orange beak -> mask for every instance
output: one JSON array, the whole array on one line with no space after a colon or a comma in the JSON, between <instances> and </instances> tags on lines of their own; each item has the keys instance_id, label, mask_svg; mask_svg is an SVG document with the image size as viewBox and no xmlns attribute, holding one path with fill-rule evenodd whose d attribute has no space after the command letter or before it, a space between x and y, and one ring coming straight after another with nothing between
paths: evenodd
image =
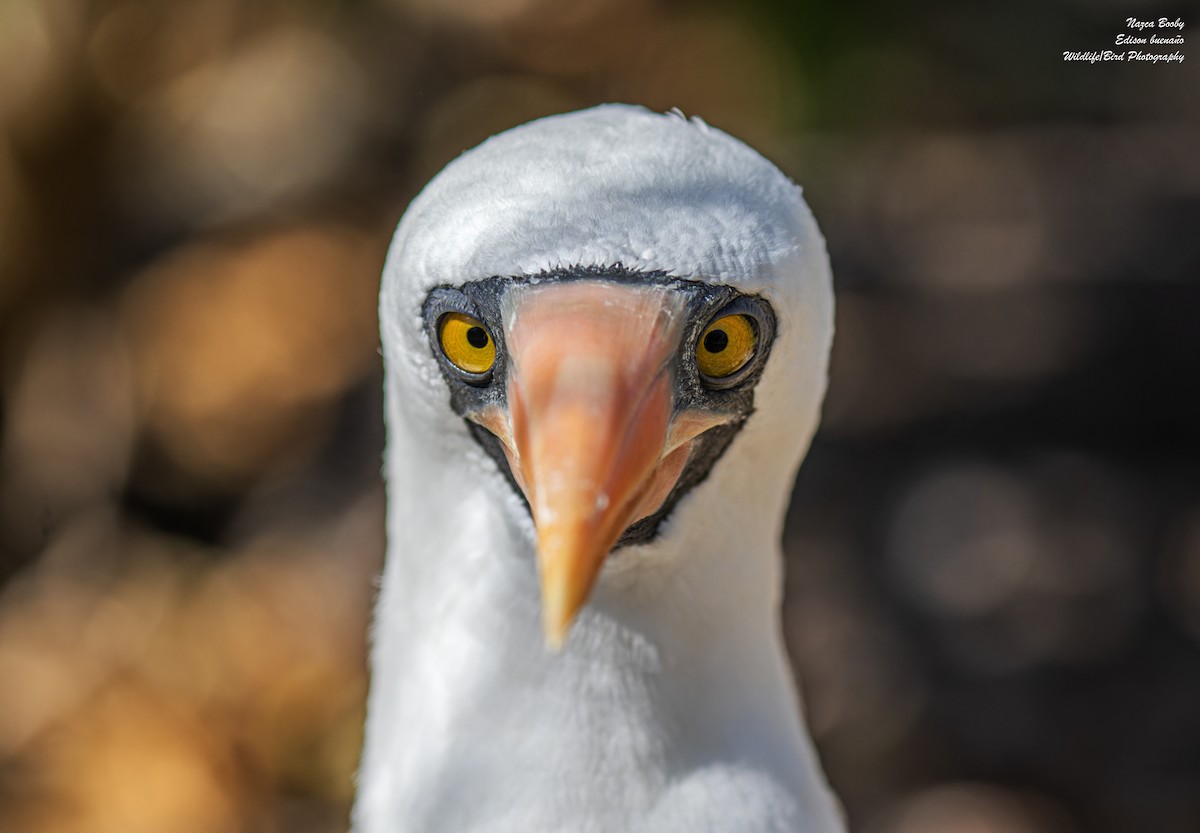
<instances>
[{"instance_id":1,"label":"orange beak","mask_svg":"<svg viewBox=\"0 0 1200 833\"><path fill-rule=\"evenodd\" d=\"M671 361L679 347L683 322L683 301L671 289L583 280L514 287L505 300L505 326L509 360L507 390L509 419L494 410L476 418L502 440L514 477L526 495L537 531L544 633L548 647L560 649L578 612L586 602L607 555L630 524L655 512L673 488L687 460L693 437L725 418L691 413L675 421Z\"/></svg>"}]
</instances>

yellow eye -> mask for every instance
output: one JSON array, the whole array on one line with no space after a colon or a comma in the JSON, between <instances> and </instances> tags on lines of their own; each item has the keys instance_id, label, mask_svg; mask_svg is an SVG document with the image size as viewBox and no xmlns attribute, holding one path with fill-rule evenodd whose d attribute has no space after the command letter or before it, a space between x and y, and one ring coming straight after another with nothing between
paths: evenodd
<instances>
[{"instance_id":1,"label":"yellow eye","mask_svg":"<svg viewBox=\"0 0 1200 833\"><path fill-rule=\"evenodd\" d=\"M757 333L751 317L741 314L731 314L720 318L710 324L702 334L696 348L696 361L701 374L712 379L718 379L729 376L744 367L754 355L757 345Z\"/></svg>"},{"instance_id":2,"label":"yellow eye","mask_svg":"<svg viewBox=\"0 0 1200 833\"><path fill-rule=\"evenodd\" d=\"M443 315L438 324L438 335L441 348L446 357L456 366L463 371L470 374L482 374L488 372L495 363L496 349L494 341L482 323L474 318L461 313L453 312Z\"/></svg>"}]
</instances>

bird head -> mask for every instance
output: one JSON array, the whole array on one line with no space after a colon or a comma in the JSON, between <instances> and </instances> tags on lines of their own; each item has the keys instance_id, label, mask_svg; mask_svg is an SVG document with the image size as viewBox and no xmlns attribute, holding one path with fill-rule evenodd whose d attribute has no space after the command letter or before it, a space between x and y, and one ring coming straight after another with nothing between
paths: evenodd
<instances>
[{"instance_id":1,"label":"bird head","mask_svg":"<svg viewBox=\"0 0 1200 833\"><path fill-rule=\"evenodd\" d=\"M530 123L493 138L446 167L414 202L399 225L385 269L380 311L388 373L404 382L394 419L420 429L449 455L487 459L480 476L517 499L505 505L526 524L540 579L543 632L548 646L559 648L607 564L636 549L651 564L657 554L689 547L672 518L686 508L714 519L730 517L729 505L777 536L781 500L817 421L832 327L832 296L824 244L797 187L754 150L703 123L616 104Z\"/></svg>"}]
</instances>

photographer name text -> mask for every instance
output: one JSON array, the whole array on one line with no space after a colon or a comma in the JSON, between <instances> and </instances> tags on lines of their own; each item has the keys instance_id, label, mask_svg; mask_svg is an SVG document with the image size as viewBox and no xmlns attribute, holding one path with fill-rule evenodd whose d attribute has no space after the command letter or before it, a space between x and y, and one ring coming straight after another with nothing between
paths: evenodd
<instances>
[{"instance_id":1,"label":"photographer name text","mask_svg":"<svg viewBox=\"0 0 1200 833\"><path fill-rule=\"evenodd\" d=\"M1129 16L1124 22L1126 31L1118 33L1115 37L1113 45L1127 47L1146 47L1145 49L1129 48L1121 50L1101 49L1078 51L1065 50L1062 54L1064 62L1107 63L1111 62L1130 63L1140 62L1157 63L1182 63L1186 57L1180 48L1167 51L1161 48L1182 47L1185 43L1183 18L1162 18L1144 20Z\"/></svg>"}]
</instances>

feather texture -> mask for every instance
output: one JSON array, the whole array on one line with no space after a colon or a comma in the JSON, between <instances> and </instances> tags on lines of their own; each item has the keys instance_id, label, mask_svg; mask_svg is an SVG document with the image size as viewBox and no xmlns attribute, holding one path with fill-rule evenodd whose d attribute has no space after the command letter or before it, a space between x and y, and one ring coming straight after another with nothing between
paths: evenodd
<instances>
[{"instance_id":1,"label":"feather texture","mask_svg":"<svg viewBox=\"0 0 1200 833\"><path fill-rule=\"evenodd\" d=\"M832 333L833 293L824 243L798 188L755 150L698 121L620 104L531 122L492 138L447 166L412 203L397 229L385 268L380 309L386 371L388 554L374 630L367 738L353 823L358 833L531 833L841 831L841 820L802 723L778 625L782 567L778 542L791 482L817 423ZM622 549L610 559L562 654L547 654L541 639L533 527L524 503L448 406L449 394L421 324L421 305L432 287L575 266L617 264L730 286L765 297L778 313L776 341L756 391L755 412L705 480L681 500L652 542Z\"/></svg>"}]
</instances>

